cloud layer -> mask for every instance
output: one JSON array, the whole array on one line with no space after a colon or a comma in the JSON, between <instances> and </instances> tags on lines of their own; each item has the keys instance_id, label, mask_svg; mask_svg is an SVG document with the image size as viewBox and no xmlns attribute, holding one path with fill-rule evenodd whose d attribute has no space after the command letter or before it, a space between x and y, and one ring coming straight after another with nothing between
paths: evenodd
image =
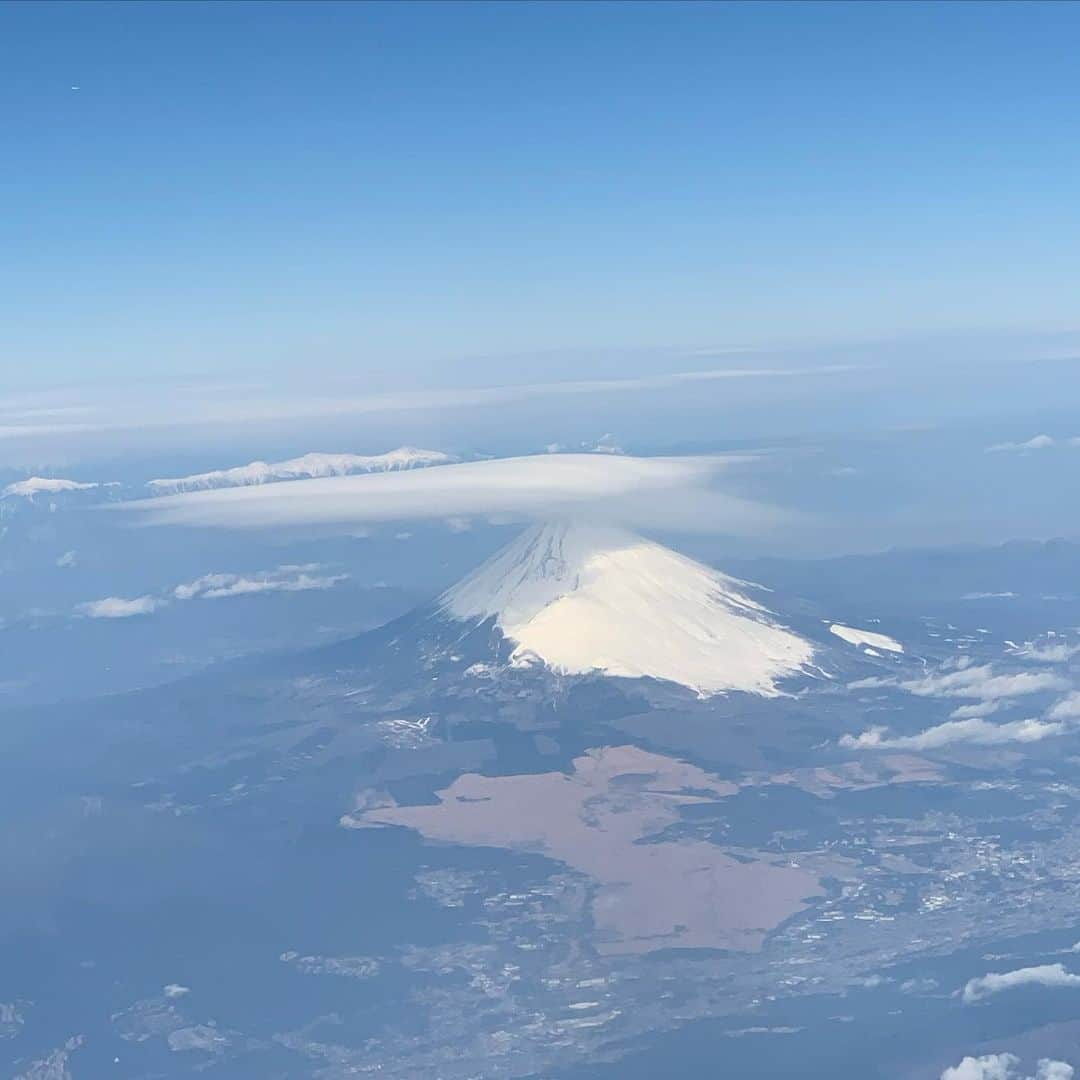
<instances>
[{"instance_id":1,"label":"cloud layer","mask_svg":"<svg viewBox=\"0 0 1080 1080\"><path fill-rule=\"evenodd\" d=\"M654 527L748 535L769 530L793 519L780 509L722 493L712 488L713 479L732 461L723 457L642 458L589 454L542 455L446 465L438 468L296 481L292 483L194 492L123 504L124 511L137 513L148 524L253 528L300 526L346 528L377 522L482 517L510 520L545 520L567 516L582 517L633 527Z\"/></svg>"},{"instance_id":2,"label":"cloud layer","mask_svg":"<svg viewBox=\"0 0 1080 1080\"><path fill-rule=\"evenodd\" d=\"M663 373L623 378L585 379L460 388L439 388L356 394L348 391L348 383L337 383L335 392L321 392L299 385L292 394L287 389L253 384L220 387L197 383L171 386L168 393L143 394L136 388L125 394L63 396L38 394L32 410L20 399L0 400L0 439L28 439L192 425L264 423L379 414L497 406L540 398L657 391L702 383L827 377L856 370L850 363L812 366L749 366Z\"/></svg>"}]
</instances>

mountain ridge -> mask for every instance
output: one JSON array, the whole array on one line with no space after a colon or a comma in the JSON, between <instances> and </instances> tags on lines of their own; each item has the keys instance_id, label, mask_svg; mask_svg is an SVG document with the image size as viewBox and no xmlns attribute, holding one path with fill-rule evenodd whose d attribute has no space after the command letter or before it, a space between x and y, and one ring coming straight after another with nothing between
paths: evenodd
<instances>
[{"instance_id":1,"label":"mountain ridge","mask_svg":"<svg viewBox=\"0 0 1080 1080\"><path fill-rule=\"evenodd\" d=\"M156 495L169 495L187 492L232 487L247 487L291 480L321 478L373 472L392 472L452 463L455 459L443 452L402 446L394 450L376 455L312 452L299 457L277 462L254 461L245 465L182 477L150 480L145 484Z\"/></svg>"}]
</instances>

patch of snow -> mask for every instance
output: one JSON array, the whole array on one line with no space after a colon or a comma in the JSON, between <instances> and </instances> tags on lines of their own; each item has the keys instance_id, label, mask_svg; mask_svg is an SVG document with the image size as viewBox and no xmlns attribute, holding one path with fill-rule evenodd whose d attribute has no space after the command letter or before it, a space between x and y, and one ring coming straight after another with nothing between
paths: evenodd
<instances>
[{"instance_id":1,"label":"patch of snow","mask_svg":"<svg viewBox=\"0 0 1080 1080\"><path fill-rule=\"evenodd\" d=\"M347 475L356 473L389 472L445 464L454 459L442 452L404 446L386 453L377 455L337 454L313 452L293 459L272 463L257 461L241 466L178 478L150 480L146 485L156 494L174 494L187 491L259 485L279 481Z\"/></svg>"},{"instance_id":2,"label":"patch of snow","mask_svg":"<svg viewBox=\"0 0 1080 1080\"><path fill-rule=\"evenodd\" d=\"M19 1001L8 1003L0 1002L0 1039L9 1039L19 1034L25 1023L23 1009L27 1003Z\"/></svg>"},{"instance_id":3,"label":"patch of snow","mask_svg":"<svg viewBox=\"0 0 1080 1080\"><path fill-rule=\"evenodd\" d=\"M832 624L829 629L832 634L855 646L869 646L872 651L874 649L897 653L904 653L904 646L894 639L883 634L849 627L839 624Z\"/></svg>"},{"instance_id":4,"label":"patch of snow","mask_svg":"<svg viewBox=\"0 0 1080 1080\"><path fill-rule=\"evenodd\" d=\"M218 1054L230 1044L230 1038L211 1023L180 1028L167 1034L167 1042L170 1050L174 1052L198 1051Z\"/></svg>"},{"instance_id":5,"label":"patch of snow","mask_svg":"<svg viewBox=\"0 0 1080 1080\"><path fill-rule=\"evenodd\" d=\"M769 611L740 591L747 585L635 534L604 526L560 523L534 526L440 598L440 605L447 614L462 621L493 619L506 637L517 645L512 658L519 663L537 659L559 673L578 674L597 672L628 678L651 677L680 684L706 696L735 689L775 697L777 679L803 669L813 655L811 644L773 621Z\"/></svg>"},{"instance_id":6,"label":"patch of snow","mask_svg":"<svg viewBox=\"0 0 1080 1080\"><path fill-rule=\"evenodd\" d=\"M71 1080L73 1074L69 1066L69 1056L84 1044L84 1037L80 1034L68 1038L63 1045L55 1049L42 1058L32 1062L27 1070L15 1076L13 1080Z\"/></svg>"}]
</instances>

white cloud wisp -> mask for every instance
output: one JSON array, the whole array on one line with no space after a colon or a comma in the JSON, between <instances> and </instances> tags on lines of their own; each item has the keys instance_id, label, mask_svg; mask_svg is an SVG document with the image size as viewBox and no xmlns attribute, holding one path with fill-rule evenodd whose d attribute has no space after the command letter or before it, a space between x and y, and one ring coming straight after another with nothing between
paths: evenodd
<instances>
[{"instance_id":1,"label":"white cloud wisp","mask_svg":"<svg viewBox=\"0 0 1080 1080\"><path fill-rule=\"evenodd\" d=\"M1008 722L996 725L980 718L949 720L911 736L890 736L886 728L873 727L856 736L846 735L840 739L840 746L851 749L906 749L922 751L938 749L960 743L984 746L1000 745L1014 742L1025 743L1036 742L1048 737L1063 734L1066 728L1064 723L1043 721L1032 718Z\"/></svg>"},{"instance_id":2,"label":"white cloud wisp","mask_svg":"<svg viewBox=\"0 0 1080 1080\"><path fill-rule=\"evenodd\" d=\"M912 735L893 735L883 726L872 727L858 735L844 735L838 742L842 747L858 750L903 749L927 751L964 743L979 746L994 746L1012 743L1032 743L1063 734L1070 728L1067 721L1073 718L1068 696L1050 709L1045 719L1029 718L998 724L991 723L985 718L998 710L1004 702L1034 694L1068 690L1071 684L1059 675L1046 671L997 674L989 664L975 665L963 658L956 664L917 679L871 678L849 684L850 689L895 687L919 697L971 699L974 703L954 709L949 720Z\"/></svg>"},{"instance_id":3,"label":"white cloud wisp","mask_svg":"<svg viewBox=\"0 0 1080 1080\"><path fill-rule=\"evenodd\" d=\"M320 575L315 573L319 568L319 564L282 565L274 570L261 572L248 576L231 573L217 573L205 575L191 582L176 586L173 592L174 598L181 601L196 599L217 599L277 591L292 592L328 589L347 578L348 574Z\"/></svg>"},{"instance_id":4,"label":"white cloud wisp","mask_svg":"<svg viewBox=\"0 0 1080 1080\"><path fill-rule=\"evenodd\" d=\"M996 994L1024 986L1040 986L1052 988L1080 987L1080 976L1067 971L1061 963L1054 963L1023 968L1001 973L991 973L969 980L964 987L961 994L964 1004L973 1004Z\"/></svg>"},{"instance_id":5,"label":"white cloud wisp","mask_svg":"<svg viewBox=\"0 0 1080 1080\"><path fill-rule=\"evenodd\" d=\"M110 597L81 604L76 607L76 613L85 617L118 619L150 614L177 601L183 602L197 599L212 600L274 592L296 592L329 589L348 578L348 574L320 574L321 564L313 563L300 565L283 564L272 570L259 571L246 575L231 573L211 573L175 587L164 595L147 594L133 599Z\"/></svg>"},{"instance_id":6,"label":"white cloud wisp","mask_svg":"<svg viewBox=\"0 0 1080 1080\"><path fill-rule=\"evenodd\" d=\"M144 595L139 597L130 599L118 597L109 597L81 604L76 609L78 613L90 618L99 618L118 619L150 614L167 602L151 595Z\"/></svg>"},{"instance_id":7,"label":"white cloud wisp","mask_svg":"<svg viewBox=\"0 0 1080 1080\"><path fill-rule=\"evenodd\" d=\"M357 394L341 383L322 391L306 386L278 386L255 384L222 387L199 383L170 387L170 393L90 394L73 390L38 397L40 407L27 411L24 401L0 401L0 440L54 438L58 436L182 426L281 422L402 412L415 412L503 405L540 398L653 391L703 384L829 377L857 370L850 363L812 366L749 366L651 374L621 378L602 378L456 388L439 388Z\"/></svg>"}]
</instances>

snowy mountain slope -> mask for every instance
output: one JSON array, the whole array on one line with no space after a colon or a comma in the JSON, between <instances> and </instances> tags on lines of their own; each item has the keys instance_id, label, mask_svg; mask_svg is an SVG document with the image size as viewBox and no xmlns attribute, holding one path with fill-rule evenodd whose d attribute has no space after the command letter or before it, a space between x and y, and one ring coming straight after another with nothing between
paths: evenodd
<instances>
[{"instance_id":1,"label":"snowy mountain slope","mask_svg":"<svg viewBox=\"0 0 1080 1080\"><path fill-rule=\"evenodd\" d=\"M454 458L442 452L404 446L386 453L377 455L337 454L313 452L294 459L272 463L257 461L241 466L178 478L150 480L147 485L155 494L164 495L207 489L258 485L286 480L340 476L356 473L396 471L450 463Z\"/></svg>"},{"instance_id":2,"label":"snowy mountain slope","mask_svg":"<svg viewBox=\"0 0 1080 1080\"><path fill-rule=\"evenodd\" d=\"M684 685L704 696L735 690L776 696L778 679L801 670L813 656L810 643L774 622L769 611L743 593L745 584L634 534L609 527L562 523L534 526L440 598L442 612L462 622L492 620L515 646L513 658L524 663L534 656L556 671L569 674L596 672L625 677L651 677Z\"/></svg>"},{"instance_id":3,"label":"snowy mountain slope","mask_svg":"<svg viewBox=\"0 0 1080 1080\"><path fill-rule=\"evenodd\" d=\"M832 634L849 643L856 646L866 646L895 653L904 653L904 646L894 639L884 634L850 627L840 624L833 624L828 628Z\"/></svg>"},{"instance_id":4,"label":"snowy mountain slope","mask_svg":"<svg viewBox=\"0 0 1080 1080\"><path fill-rule=\"evenodd\" d=\"M34 476L27 479L9 484L0 491L0 497L24 497L32 500L37 494L57 494L72 491L90 490L98 487L99 483L93 482L84 483L67 479L39 477Z\"/></svg>"}]
</instances>

